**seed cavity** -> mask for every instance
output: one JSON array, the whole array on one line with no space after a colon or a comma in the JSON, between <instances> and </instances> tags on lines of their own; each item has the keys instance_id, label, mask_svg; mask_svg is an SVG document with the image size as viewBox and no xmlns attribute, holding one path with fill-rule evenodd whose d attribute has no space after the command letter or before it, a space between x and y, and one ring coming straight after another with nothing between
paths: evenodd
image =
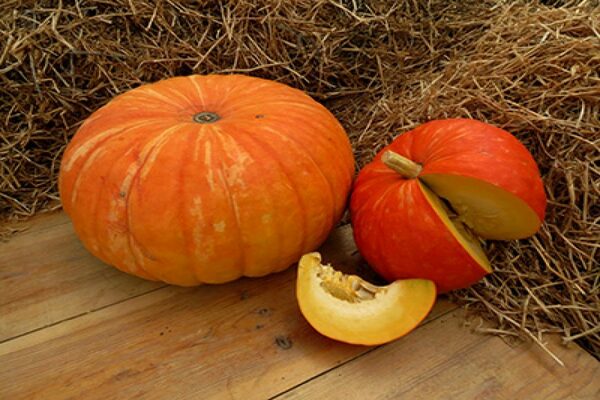
<instances>
[{"instance_id":1,"label":"seed cavity","mask_svg":"<svg viewBox=\"0 0 600 400\"><path fill-rule=\"evenodd\" d=\"M317 273L317 277L321 280L320 285L329 293L333 296L341 300L347 301L351 303L356 303L375 299L378 293L386 292L386 288L376 286L367 282L355 275L346 275L341 272L334 269L329 265L321 265Z\"/></svg>"},{"instance_id":2,"label":"seed cavity","mask_svg":"<svg viewBox=\"0 0 600 400\"><path fill-rule=\"evenodd\" d=\"M467 217L468 209L461 203L450 203L450 201L444 198L439 197L442 207L450 220L456 228L462 235L466 237L468 241L472 242L476 242L477 238L472 229Z\"/></svg>"}]
</instances>

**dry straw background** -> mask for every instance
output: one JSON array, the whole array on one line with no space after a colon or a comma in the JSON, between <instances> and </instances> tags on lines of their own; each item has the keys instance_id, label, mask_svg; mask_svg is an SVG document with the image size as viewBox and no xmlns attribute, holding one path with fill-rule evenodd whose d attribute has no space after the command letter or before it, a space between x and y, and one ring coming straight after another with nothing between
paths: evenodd
<instances>
[{"instance_id":1,"label":"dry straw background","mask_svg":"<svg viewBox=\"0 0 600 400\"><path fill-rule=\"evenodd\" d=\"M559 333L565 343L576 341L599 358L600 354L600 272L598 252L600 245L600 76L600 7L597 1L532 1L413 0L403 1L321 0L313 1L255 0L191 2L171 0L28 1L4 0L0 8L0 210L4 237L10 233L11 221L59 207L56 180L63 147L85 117L117 94L141 84L176 75L238 72L274 79L305 90L328 107L341 120L352 140L359 168L396 135L430 119L453 117L472 117L493 123L515 134L530 150L540 165L549 201L546 223L540 233L530 240L487 244L496 272L475 287L453 294L454 298L493 324L472 325L481 331L534 341L543 346L546 333Z\"/></svg>"}]
</instances>

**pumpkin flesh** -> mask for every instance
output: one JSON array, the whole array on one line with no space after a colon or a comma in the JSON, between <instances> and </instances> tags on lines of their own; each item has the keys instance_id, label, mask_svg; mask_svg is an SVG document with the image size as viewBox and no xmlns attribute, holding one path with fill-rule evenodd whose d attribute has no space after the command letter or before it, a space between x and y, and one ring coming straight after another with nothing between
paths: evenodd
<instances>
[{"instance_id":1,"label":"pumpkin flesh","mask_svg":"<svg viewBox=\"0 0 600 400\"><path fill-rule=\"evenodd\" d=\"M435 285L430 281L418 279L398 281L386 286L375 286L354 275L346 275L334 270L331 266L321 264L321 257L319 253L311 253L303 256L299 262L296 293L300 310L307 320L318 332L330 338L352 344L373 345L385 343L398 338L410 332L425 318L432 308L436 298Z\"/></svg>"},{"instance_id":2,"label":"pumpkin flesh","mask_svg":"<svg viewBox=\"0 0 600 400\"><path fill-rule=\"evenodd\" d=\"M488 182L469 177L445 174L429 174L421 177L421 181L436 194L450 203L452 207L460 216L462 221L479 236L484 239L503 240L511 240L529 237L539 230L541 224L541 220L534 210L530 207L519 197Z\"/></svg>"}]
</instances>

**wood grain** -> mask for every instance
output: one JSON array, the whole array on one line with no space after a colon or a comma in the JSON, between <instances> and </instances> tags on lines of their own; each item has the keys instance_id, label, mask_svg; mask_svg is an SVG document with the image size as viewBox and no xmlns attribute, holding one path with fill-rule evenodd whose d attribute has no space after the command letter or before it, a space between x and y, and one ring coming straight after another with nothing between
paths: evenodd
<instances>
[{"instance_id":1,"label":"wood grain","mask_svg":"<svg viewBox=\"0 0 600 400\"><path fill-rule=\"evenodd\" d=\"M289 288L295 275L290 271L259 282L241 281L225 287L207 287L200 289L168 288L64 323L0 345L0 398L21 399L78 398L191 398L261 399L267 398L365 352L369 348L336 343L314 332L301 317ZM435 314L448 310L449 304L440 303Z\"/></svg>"},{"instance_id":2,"label":"wood grain","mask_svg":"<svg viewBox=\"0 0 600 400\"><path fill-rule=\"evenodd\" d=\"M79 398L228 398L259 399L268 398L368 351L367 347L345 345L322 337L307 324L298 310L294 292L295 272L293 268L285 272L262 279L245 279L227 285L192 288L169 287L142 295L0 344L0 398L20 399ZM342 263L348 269L359 260L348 234L352 232L345 227L336 232L324 247L325 259ZM429 319L454 309L454 305L441 300ZM52 233L53 240L66 240ZM62 264L64 260L59 257L55 264Z\"/></svg>"},{"instance_id":3,"label":"wood grain","mask_svg":"<svg viewBox=\"0 0 600 400\"><path fill-rule=\"evenodd\" d=\"M555 400L572 399L600 399L600 364L593 357L576 347L568 349L553 342L549 346L565 363L565 367L560 366L538 348L530 344L523 344L512 347L497 337L471 333L464 325L464 311L457 310L420 327L416 333L403 339L378 348L367 354L277 397L278 400L289 399L399 399L534 399Z\"/></svg>"},{"instance_id":4,"label":"wood grain","mask_svg":"<svg viewBox=\"0 0 600 400\"><path fill-rule=\"evenodd\" d=\"M77 239L68 218L64 213L56 213L37 219L32 227L5 243L0 243L0 342L36 329L104 307L163 286L161 283L145 281L122 273L90 256Z\"/></svg>"},{"instance_id":5,"label":"wood grain","mask_svg":"<svg viewBox=\"0 0 600 400\"><path fill-rule=\"evenodd\" d=\"M385 346L374 348L347 345L322 337L309 326L299 312L294 292L295 268L261 279L244 279L227 285L180 288L148 282L126 275L97 261L80 246L64 214L49 217L0 247L0 326L4 341L0 346L0 399L197 399L263 399L267 398L370 399L404 398L501 399L528 398L561 399L598 398L600 379L599 363L577 347L567 349L552 343L552 348L567 365L562 369L536 347L525 345L512 347L496 337L474 334L464 327L464 315L454 304L440 300L426 322L409 335ZM321 250L325 260L348 272L356 270L370 278L355 247L350 226L336 230Z\"/></svg>"}]
</instances>

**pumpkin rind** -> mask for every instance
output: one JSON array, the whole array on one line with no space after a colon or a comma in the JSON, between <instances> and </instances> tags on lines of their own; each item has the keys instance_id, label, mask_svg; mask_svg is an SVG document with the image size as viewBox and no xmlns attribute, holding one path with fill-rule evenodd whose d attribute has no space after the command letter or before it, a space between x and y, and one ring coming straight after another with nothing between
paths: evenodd
<instances>
[{"instance_id":1,"label":"pumpkin rind","mask_svg":"<svg viewBox=\"0 0 600 400\"><path fill-rule=\"evenodd\" d=\"M169 79L137 88L118 96L87 119L66 149L61 166L59 186L64 209L71 218L77 234L88 250L105 262L134 275L184 286L231 281L242 276L261 276L287 268L304 254L320 245L343 213L354 170L354 162L348 138L338 121L321 105L302 92L279 83L240 75L197 75ZM203 112L216 114L218 119L205 122L193 118Z\"/></svg>"}]
</instances>

